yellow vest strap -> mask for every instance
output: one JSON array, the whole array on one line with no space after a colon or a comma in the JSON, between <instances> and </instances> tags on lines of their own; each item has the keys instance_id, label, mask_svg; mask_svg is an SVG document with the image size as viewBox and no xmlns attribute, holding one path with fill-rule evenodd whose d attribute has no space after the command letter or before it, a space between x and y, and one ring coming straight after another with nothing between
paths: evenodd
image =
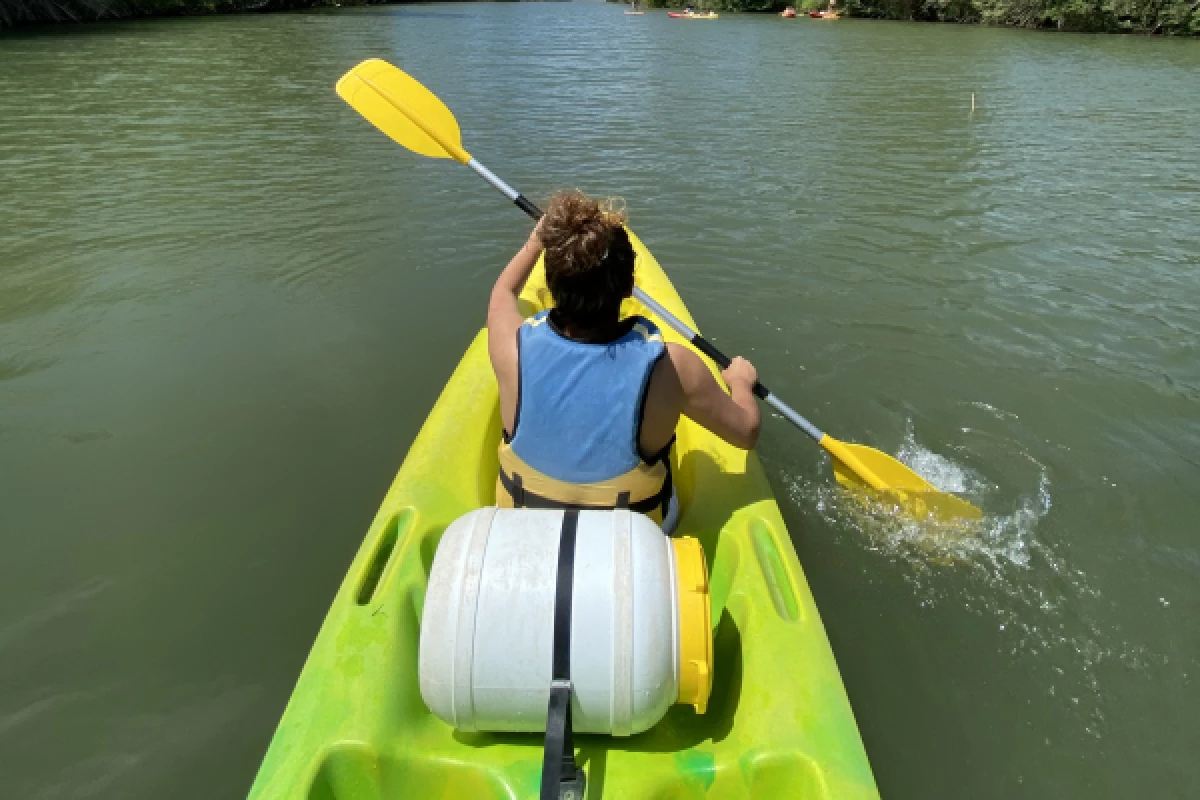
<instances>
[{"instance_id":1,"label":"yellow vest strap","mask_svg":"<svg viewBox=\"0 0 1200 800\"><path fill-rule=\"evenodd\" d=\"M669 469L661 489L655 495L630 503L630 491L618 492L614 504L589 504L558 501L538 494L526 488L520 474L515 472L510 476L501 468L499 472L500 483L512 499L516 508L568 509L587 510L625 509L647 514L654 510L663 508L670 499L673 488Z\"/></svg>"},{"instance_id":2,"label":"yellow vest strap","mask_svg":"<svg viewBox=\"0 0 1200 800\"><path fill-rule=\"evenodd\" d=\"M529 466L505 443L499 446L499 468L497 484L497 504L502 507L595 510L622 508L646 514L661 524L673 495L673 485L668 452L653 464L640 463L635 469L614 479L590 484L573 484L554 479Z\"/></svg>"}]
</instances>

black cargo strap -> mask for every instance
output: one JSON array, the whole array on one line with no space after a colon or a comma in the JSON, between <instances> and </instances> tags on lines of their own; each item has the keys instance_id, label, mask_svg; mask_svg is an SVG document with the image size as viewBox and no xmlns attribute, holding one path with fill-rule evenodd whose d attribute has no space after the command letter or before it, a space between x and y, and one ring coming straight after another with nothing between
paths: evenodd
<instances>
[{"instance_id":1,"label":"black cargo strap","mask_svg":"<svg viewBox=\"0 0 1200 800\"><path fill-rule=\"evenodd\" d=\"M668 461L666 476L662 487L655 495L630 504L628 492L618 493L615 504L610 506L598 505L574 504L555 500L536 493L525 487L519 473L507 474L501 466L499 476L501 484L511 497L515 508L586 510L609 510L613 508L626 509L640 513L647 513L661 507L665 519L673 490L673 479Z\"/></svg>"},{"instance_id":2,"label":"black cargo strap","mask_svg":"<svg viewBox=\"0 0 1200 800\"><path fill-rule=\"evenodd\" d=\"M567 510L564 514L560 537L557 570L553 638L552 679L549 699L540 795L540 800L583 800L586 778L584 773L575 762L571 714L570 651L574 561L579 510Z\"/></svg>"}]
</instances>

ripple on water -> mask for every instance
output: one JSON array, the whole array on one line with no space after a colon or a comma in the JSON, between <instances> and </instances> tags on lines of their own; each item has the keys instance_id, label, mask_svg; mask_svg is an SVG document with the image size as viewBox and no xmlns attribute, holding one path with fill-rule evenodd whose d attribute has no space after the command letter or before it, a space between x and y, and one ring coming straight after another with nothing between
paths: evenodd
<instances>
[{"instance_id":1,"label":"ripple on water","mask_svg":"<svg viewBox=\"0 0 1200 800\"><path fill-rule=\"evenodd\" d=\"M1088 736L1100 738L1106 724L1098 667L1113 659L1130 669L1145 670L1162 660L1144 647L1127 642L1122 631L1102 614L1090 614L1086 609L1105 602L1083 571L1077 568L1038 532L1053 508L1052 485L1048 469L1027 452L1023 453L1029 466L1015 499L1004 500L1002 489L978 471L920 445L911 422L895 456L939 489L969 498L986 511L980 521L952 522L907 517L893 504L853 492L824 477L787 477L789 497L802 508L812 508L833 529L850 532L860 544L896 565L921 608L952 605L997 626L998 653L1008 658L1027 658L1046 674L1042 677L1047 702L1061 702ZM974 405L1001 420L1017 416L982 402Z\"/></svg>"}]
</instances>

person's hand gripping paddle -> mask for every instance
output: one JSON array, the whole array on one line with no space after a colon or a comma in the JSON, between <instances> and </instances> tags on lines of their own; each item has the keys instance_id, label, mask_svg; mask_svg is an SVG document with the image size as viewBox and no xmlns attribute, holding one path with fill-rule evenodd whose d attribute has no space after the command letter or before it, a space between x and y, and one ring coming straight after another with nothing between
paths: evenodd
<instances>
[{"instance_id":1,"label":"person's hand gripping paddle","mask_svg":"<svg viewBox=\"0 0 1200 800\"><path fill-rule=\"evenodd\" d=\"M339 80L335 90L348 104L396 142L421 155L437 158L451 158L469 167L535 220L543 216L536 206L476 160L463 148L458 121L444 103L415 79L386 61L371 58L355 67ZM917 517L931 517L945 521L980 519L981 511L969 502L939 490L908 467L886 453L864 445L842 442L824 433L758 382L753 392L818 443L831 455L836 479L848 488L873 490ZM638 287L634 287L635 298L724 370L731 360Z\"/></svg>"}]
</instances>

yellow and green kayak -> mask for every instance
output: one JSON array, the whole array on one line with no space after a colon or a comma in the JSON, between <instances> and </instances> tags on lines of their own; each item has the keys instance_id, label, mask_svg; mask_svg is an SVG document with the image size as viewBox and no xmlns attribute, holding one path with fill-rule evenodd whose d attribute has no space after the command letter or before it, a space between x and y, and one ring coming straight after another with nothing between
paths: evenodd
<instances>
[{"instance_id":1,"label":"yellow and green kayak","mask_svg":"<svg viewBox=\"0 0 1200 800\"><path fill-rule=\"evenodd\" d=\"M384 800L388 798L453 798L521 800L538 797L543 754L540 734L457 733L426 709L418 688L418 643L424 591L438 541L447 524L470 510L493 503L501 427L497 386L488 360L486 329L471 344L413 444L326 617L251 790L254 800ZM767 798L850 800L879 797L870 766L825 632L776 502L756 456L731 447L687 419L681 419L673 465L683 511L678 533L699 538L709 563L715 646L714 685L706 714L678 704L654 728L628 738L576 735L578 759L586 771L588 799ZM693 328L694 323L666 275L640 241L630 235L637 253L636 283ZM528 314L544 309L550 299L539 264L522 295ZM624 312L652 315L632 299ZM682 341L661 321L666 337Z\"/></svg>"}]
</instances>

